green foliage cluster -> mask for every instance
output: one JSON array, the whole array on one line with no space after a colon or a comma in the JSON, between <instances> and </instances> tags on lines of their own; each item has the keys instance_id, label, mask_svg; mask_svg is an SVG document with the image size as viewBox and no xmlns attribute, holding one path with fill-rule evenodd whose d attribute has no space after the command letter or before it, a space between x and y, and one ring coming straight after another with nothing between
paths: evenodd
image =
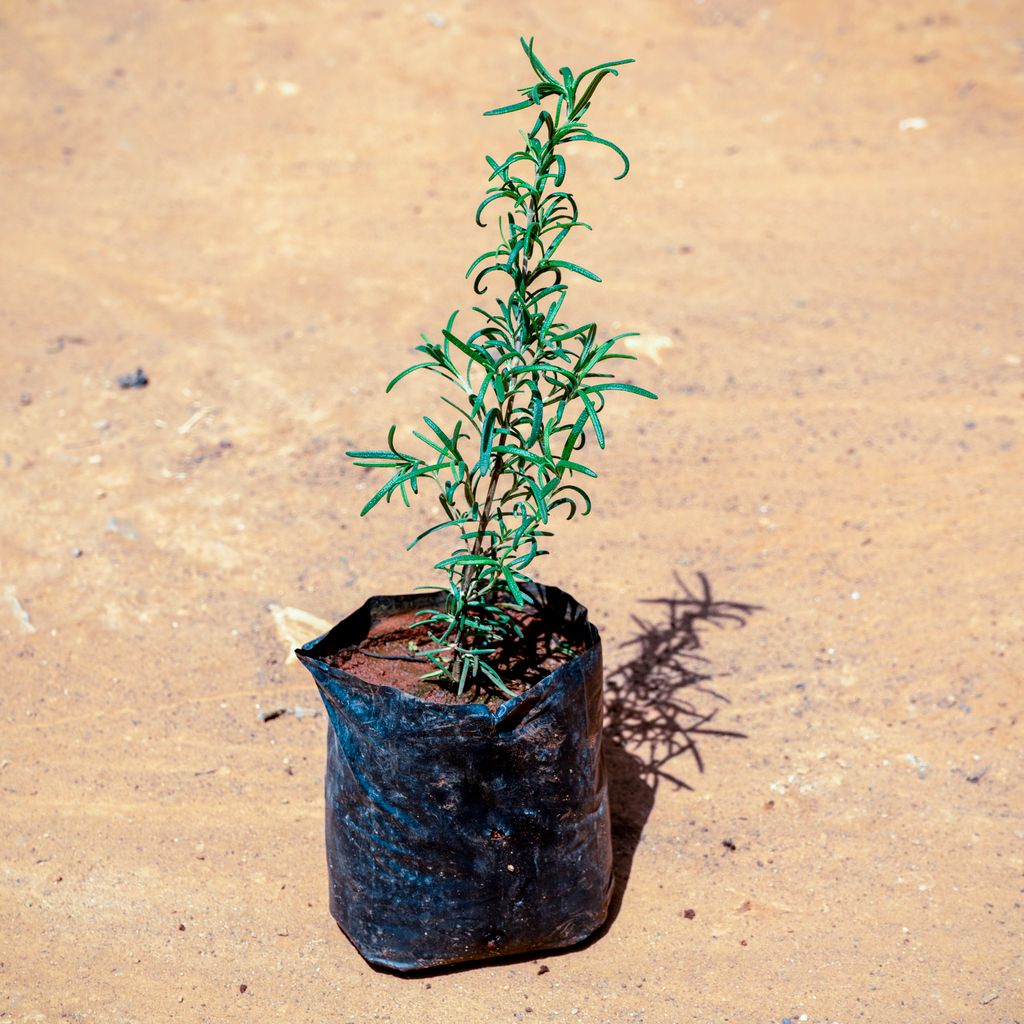
<instances>
[{"instance_id":1,"label":"green foliage cluster","mask_svg":"<svg viewBox=\"0 0 1024 1024\"><path fill-rule=\"evenodd\" d=\"M521 587L534 560L541 556L553 515L588 515L592 502L580 483L597 475L579 456L589 436L605 447L601 417L608 393L619 390L655 399L650 391L614 379L607 369L611 360L635 358L613 350L624 334L599 342L594 322L571 327L559 319L571 274L599 281L594 272L560 257L562 244L574 229L586 228L573 195L563 188L567 163L560 149L571 143L594 143L611 149L622 159L621 179L630 170L627 156L616 144L594 134L583 120L599 84L631 59L603 63L575 75L565 66L554 77L534 54L532 42L521 41L537 81L519 90L522 101L486 112L486 117L539 107L532 130L520 133L523 145L500 162L488 156L491 184L475 215L480 227L487 208L504 203L498 244L474 260L467 273L478 296L486 292L485 279L504 275L509 291L489 309L474 306L480 325L463 338L456 331L456 310L435 343L423 335L422 360L395 376L387 391L412 372L441 376L452 393L440 397L459 417L448 427L425 415L423 429L411 431L421 448L415 452L396 444L396 425L390 428L386 449L348 452L358 466L387 469L392 474L362 509L362 514L398 494L407 505L425 479L434 484L445 519L421 533L409 546L442 531L457 539L454 549L435 566L448 577L446 606L428 616L434 647L421 653L433 667L426 675L443 681L460 695L466 690L512 693L490 660L503 642L519 631L511 612L531 602Z\"/></svg>"}]
</instances>

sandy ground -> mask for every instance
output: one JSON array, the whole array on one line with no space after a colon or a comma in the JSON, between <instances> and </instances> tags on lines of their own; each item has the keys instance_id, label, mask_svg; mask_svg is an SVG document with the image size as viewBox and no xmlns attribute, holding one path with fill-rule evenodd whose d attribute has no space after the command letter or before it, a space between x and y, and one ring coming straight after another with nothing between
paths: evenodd
<instances>
[{"instance_id":1,"label":"sandy ground","mask_svg":"<svg viewBox=\"0 0 1024 1024\"><path fill-rule=\"evenodd\" d=\"M1020 730L1024 352L1020 207L1024 162L1024 11L1018 2L761 3L731 0L542 3L171 2L7 0L0 11L0 646L0 1021L675 1022L999 1022L1024 1020L1021 911L1024 840ZM612 682L637 682L637 652L664 640L686 655L659 678L682 702L673 739L682 752L655 774L641 707L616 758L620 875L632 867L612 926L583 950L408 980L370 970L328 917L322 836L323 715L257 719L262 708L317 709L317 692L286 651L375 593L400 593L429 580L436 549L402 553L431 510L391 508L358 520L370 480L342 455L435 408L420 384L384 401L383 384L470 294L461 274L490 238L470 216L484 187L483 154L507 152L513 121L478 117L526 81L518 34L535 33L544 60L578 66L632 54L639 62L601 92L591 122L631 153L634 173L614 183L615 156L595 147L579 152L571 181L594 231L573 252L606 280L574 289L577 316L645 335L629 375L663 397L614 405L591 519L562 528L542 575L585 601L603 631ZM122 391L114 381L141 365L149 387Z\"/></svg>"}]
</instances>

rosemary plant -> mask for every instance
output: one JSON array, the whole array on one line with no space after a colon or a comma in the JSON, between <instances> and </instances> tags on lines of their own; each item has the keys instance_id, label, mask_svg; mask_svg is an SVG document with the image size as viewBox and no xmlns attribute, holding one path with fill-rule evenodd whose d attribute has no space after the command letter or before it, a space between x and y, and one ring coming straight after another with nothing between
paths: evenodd
<instances>
[{"instance_id":1,"label":"rosemary plant","mask_svg":"<svg viewBox=\"0 0 1024 1024\"><path fill-rule=\"evenodd\" d=\"M420 653L433 667L424 678L437 678L461 695L468 686L486 692L512 693L493 663L493 656L510 636L522 635L512 613L531 602L522 588L555 514L588 515L592 504L580 481L597 475L578 455L589 436L605 446L601 417L608 392L621 391L655 399L651 391L615 380L606 369L611 360L636 358L613 350L616 342L633 332L598 341L594 322L571 327L559 318L572 273L600 282L592 271L561 258L561 246L574 229L586 228L573 195L564 189L566 144L588 142L611 148L622 160L621 179L629 172L628 157L615 143L594 134L583 120L599 84L631 59L601 63L576 75L566 66L552 76L524 38L521 42L537 81L520 89L523 100L485 112L487 117L538 107L532 129L520 133L522 145L501 162L487 156L491 184L476 212L476 222L484 228L483 213L494 204L506 204L499 221L501 241L470 264L474 292L481 296L491 275L503 276L509 291L490 308L472 307L480 319L470 334L456 333L456 310L435 343L426 338L416 350L425 358L397 374L386 391L414 371L441 376L453 393L440 398L458 415L452 427L424 415L424 428L412 431L418 451L396 444L396 425L390 428L386 449L348 452L357 466L389 469L391 476L366 504L361 515L398 493L407 506L424 479L434 484L444 519L421 533L408 547L442 530L458 539L454 547L435 567L447 576L446 607L426 614L434 647Z\"/></svg>"}]
</instances>

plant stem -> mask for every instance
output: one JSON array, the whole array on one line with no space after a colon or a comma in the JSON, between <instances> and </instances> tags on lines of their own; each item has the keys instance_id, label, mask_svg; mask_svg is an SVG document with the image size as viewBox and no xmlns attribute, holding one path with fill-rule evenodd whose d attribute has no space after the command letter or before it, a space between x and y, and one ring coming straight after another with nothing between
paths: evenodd
<instances>
[{"instance_id":1,"label":"plant stem","mask_svg":"<svg viewBox=\"0 0 1024 1024\"><path fill-rule=\"evenodd\" d=\"M517 350L521 353L528 350L530 340L530 325L528 280L531 255L535 239L529 234L533 225L538 223L537 214L539 198L543 195L544 183L540 179L546 169L538 162L535 166L535 182L526 211L525 229L529 241L517 259L518 292L520 301L518 310L519 322L515 342ZM483 555L484 537L492 516L492 511L496 498L498 482L504 471L504 462L498 454L493 459L486 498L480 512L477 533L471 549L471 555ZM479 574L479 565L469 565L463 578L463 601L468 604L474 595L472 589ZM462 659L459 650L462 641L464 623L460 622L453 641L454 653L451 668L452 675L456 678L460 676ZM495 424L496 431L508 423L512 414L515 396L509 395Z\"/></svg>"},{"instance_id":2,"label":"plant stem","mask_svg":"<svg viewBox=\"0 0 1024 1024\"><path fill-rule=\"evenodd\" d=\"M495 457L495 467L491 472L487 495L479 517L477 533L471 549L471 555L481 555L483 551L483 540L490 518L496 494L498 480L503 470L503 464L500 455ZM461 667L461 657L457 651L461 644L464 622L459 623L453 643L456 650L452 665L452 674L457 677ZM472 591L479 569L478 565L470 565L463 580L463 595L465 601Z\"/></svg>"}]
</instances>

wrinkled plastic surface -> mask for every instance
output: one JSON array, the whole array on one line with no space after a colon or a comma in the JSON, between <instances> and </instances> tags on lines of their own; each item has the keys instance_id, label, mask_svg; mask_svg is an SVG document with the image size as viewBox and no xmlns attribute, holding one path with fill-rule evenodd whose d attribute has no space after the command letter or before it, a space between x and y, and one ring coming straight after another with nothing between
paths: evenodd
<instances>
[{"instance_id":1,"label":"wrinkled plastic surface","mask_svg":"<svg viewBox=\"0 0 1024 1024\"><path fill-rule=\"evenodd\" d=\"M362 641L376 622L396 612L438 606L443 594L372 598L327 633L295 652L317 681L330 721L325 782L327 851L331 915L368 962L401 971L572 945L593 934L607 916L612 887L610 822L602 745L602 667L600 639L584 608L557 588L534 585L532 595L585 637L588 649L530 688L492 711L482 705L439 705L326 665L325 657Z\"/></svg>"}]
</instances>

